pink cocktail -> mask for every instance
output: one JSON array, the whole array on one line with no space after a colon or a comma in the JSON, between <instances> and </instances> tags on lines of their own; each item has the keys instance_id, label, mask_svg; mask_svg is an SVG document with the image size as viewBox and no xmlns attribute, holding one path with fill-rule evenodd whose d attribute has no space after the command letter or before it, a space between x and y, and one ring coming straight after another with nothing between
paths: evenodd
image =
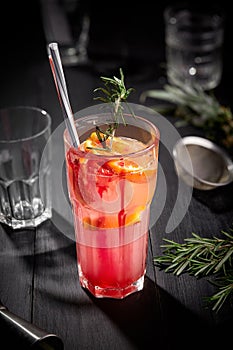
<instances>
[{"instance_id":1,"label":"pink cocktail","mask_svg":"<svg viewBox=\"0 0 233 350\"><path fill-rule=\"evenodd\" d=\"M77 149L73 148L68 140L66 131L64 135L69 196L72 204L76 241L79 277L81 285L97 297L123 298L130 294L143 289L146 264L150 210L150 205L155 191L157 174L159 135L158 129L151 122L139 117L125 116L127 127L123 124L119 126L113 139L111 151L102 149L96 134L94 125L101 125L102 129L109 122L109 115L99 114L77 119L76 124L80 134L81 146Z\"/></svg>"}]
</instances>

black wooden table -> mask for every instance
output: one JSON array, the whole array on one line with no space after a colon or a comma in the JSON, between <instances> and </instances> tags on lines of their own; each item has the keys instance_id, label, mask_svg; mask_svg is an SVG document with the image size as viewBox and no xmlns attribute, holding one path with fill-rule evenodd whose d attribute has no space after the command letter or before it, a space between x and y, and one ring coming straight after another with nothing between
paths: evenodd
<instances>
[{"instance_id":1,"label":"black wooden table","mask_svg":"<svg viewBox=\"0 0 233 350\"><path fill-rule=\"evenodd\" d=\"M183 219L177 224L177 213L172 212L176 202L179 184L170 152L161 144L159 158L160 164L156 194L156 201L164 200L164 207L156 214L156 202L151 215L159 216L150 231L147 265L147 271L144 290L134 294L123 300L105 299L97 299L80 287L78 280L75 245L73 227L69 212L64 215L57 192L53 190L53 218L42 224L37 229L18 230L14 231L0 224L0 300L10 311L41 328L62 338L65 350L92 349L119 349L123 350L144 349L203 349L224 348L228 343L233 323L233 314L229 304L218 315L205 306L204 298L214 293L215 287L205 278L197 279L186 274L176 277L154 267L153 257L162 253L161 245L164 237L181 242L193 232L206 237L219 236L222 229L228 230L232 224L233 213L232 184L223 189L205 192L193 191L190 203L186 203L186 193L178 203L178 209L186 211ZM45 42L40 32L30 44L24 40L20 51L20 39L15 51L8 42L9 55L2 58L1 73L1 107L12 105L34 105L45 109L51 114L53 132L63 121L47 57ZM151 55L147 57L147 47L144 48L145 57L140 57L140 61L132 60L123 66L128 84L136 89L131 102L138 103L141 92L153 88L161 87L165 80L158 62L157 51L153 49ZM100 84L99 76L105 73L105 66L100 61L91 68L64 68L73 109L77 111L94 104L92 91ZM63 157L62 142L58 134L55 138L55 146L53 150L54 160ZM229 76L221 84L222 99L228 102L229 92L227 86ZM178 130L181 135L198 134L197 130L187 127ZM0 328L0 349L9 349L1 341L6 335L5 330ZM165 231L169 220L173 229L169 232ZM132 54L137 51L139 47L133 47ZM42 22L38 21L34 26L40 26ZM172 117L167 120L173 124Z\"/></svg>"}]
</instances>

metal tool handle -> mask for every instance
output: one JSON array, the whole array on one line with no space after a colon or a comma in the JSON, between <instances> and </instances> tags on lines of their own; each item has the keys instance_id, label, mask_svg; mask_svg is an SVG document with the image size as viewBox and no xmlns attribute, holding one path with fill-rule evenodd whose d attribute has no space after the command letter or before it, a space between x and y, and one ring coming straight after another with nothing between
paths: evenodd
<instances>
[{"instance_id":1,"label":"metal tool handle","mask_svg":"<svg viewBox=\"0 0 233 350\"><path fill-rule=\"evenodd\" d=\"M3 333L3 344L5 344L5 347L8 348L9 344L18 346L16 348L31 349L63 350L64 346L62 340L58 336L54 334L48 333L44 330L23 319L9 311L6 307L0 304L0 328ZM2 338L0 344L1 349L1 344Z\"/></svg>"}]
</instances>

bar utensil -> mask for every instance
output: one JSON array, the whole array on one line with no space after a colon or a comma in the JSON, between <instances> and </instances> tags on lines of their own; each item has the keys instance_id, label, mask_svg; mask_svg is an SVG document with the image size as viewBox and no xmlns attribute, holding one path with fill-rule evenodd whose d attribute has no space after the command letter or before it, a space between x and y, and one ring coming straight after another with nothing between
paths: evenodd
<instances>
[{"instance_id":1,"label":"bar utensil","mask_svg":"<svg viewBox=\"0 0 233 350\"><path fill-rule=\"evenodd\" d=\"M32 349L57 350L63 350L64 346L62 341L57 335L49 333L9 311L6 307L2 305L0 300L0 327L2 335L1 340L5 347L3 348L11 348L11 346L17 346L17 348L26 350L28 349ZM0 347L1 349L1 342Z\"/></svg>"}]
</instances>

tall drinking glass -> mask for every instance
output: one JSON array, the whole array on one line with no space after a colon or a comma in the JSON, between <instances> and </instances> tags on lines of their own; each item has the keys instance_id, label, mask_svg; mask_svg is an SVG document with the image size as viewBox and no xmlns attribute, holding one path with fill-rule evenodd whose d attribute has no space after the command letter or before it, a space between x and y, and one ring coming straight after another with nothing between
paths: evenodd
<instances>
[{"instance_id":1,"label":"tall drinking glass","mask_svg":"<svg viewBox=\"0 0 233 350\"><path fill-rule=\"evenodd\" d=\"M64 66L81 66L89 65L88 49L90 25L90 0L40 0L41 13L45 37L47 43L56 42L60 45L61 59Z\"/></svg>"},{"instance_id":2,"label":"tall drinking glass","mask_svg":"<svg viewBox=\"0 0 233 350\"><path fill-rule=\"evenodd\" d=\"M51 132L51 118L49 114L42 109L36 107L22 106L12 107L0 109L0 222L6 224L14 229L33 227L37 226L52 216L50 185L50 164L51 158L50 151L50 147L45 147L48 143Z\"/></svg>"},{"instance_id":3,"label":"tall drinking glass","mask_svg":"<svg viewBox=\"0 0 233 350\"><path fill-rule=\"evenodd\" d=\"M165 28L166 53L167 63L167 73L168 81L172 84L178 85L187 84L192 86L198 85L205 90L210 90L216 88L220 83L222 75L222 59L224 39L224 14L222 10L212 6L202 6L178 4L167 7L164 12Z\"/></svg>"},{"instance_id":4,"label":"tall drinking glass","mask_svg":"<svg viewBox=\"0 0 233 350\"><path fill-rule=\"evenodd\" d=\"M120 124L114 137L111 151L102 151L96 133L96 124L102 131L108 125L111 117L108 113L101 113L82 117L76 120L76 126L80 137L81 147L74 149L69 142L67 129L65 130L64 139L69 197L72 205L76 240L76 245L79 279L82 287L87 288L95 297L108 297L121 299L132 293L143 289L147 255L150 206L156 186L159 140L159 132L156 126L145 118L138 116L124 115L125 124Z\"/></svg>"}]
</instances>

